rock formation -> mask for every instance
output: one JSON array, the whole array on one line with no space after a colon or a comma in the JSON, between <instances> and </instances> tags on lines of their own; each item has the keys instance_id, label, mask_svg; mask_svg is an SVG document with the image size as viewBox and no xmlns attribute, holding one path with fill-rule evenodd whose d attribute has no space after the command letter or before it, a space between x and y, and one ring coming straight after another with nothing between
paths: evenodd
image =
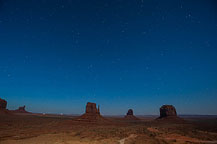
<instances>
[{"instance_id":1,"label":"rock formation","mask_svg":"<svg viewBox=\"0 0 217 144\"><path fill-rule=\"evenodd\" d=\"M18 113L30 113L25 110L25 105L22 107L20 107L16 110L15 110L11 112Z\"/></svg>"},{"instance_id":2,"label":"rock formation","mask_svg":"<svg viewBox=\"0 0 217 144\"><path fill-rule=\"evenodd\" d=\"M98 105L98 109L97 110L96 103L94 103L88 102L86 105L86 107L85 114L84 114L77 119L78 121L91 122L96 122L103 121L105 120L100 114L100 110Z\"/></svg>"},{"instance_id":3,"label":"rock formation","mask_svg":"<svg viewBox=\"0 0 217 144\"><path fill-rule=\"evenodd\" d=\"M7 105L7 101L3 99L0 98L0 110L6 110Z\"/></svg>"},{"instance_id":4,"label":"rock formation","mask_svg":"<svg viewBox=\"0 0 217 144\"><path fill-rule=\"evenodd\" d=\"M163 120L164 122L177 123L184 123L185 121L181 118L177 116L177 113L175 107L172 105L164 105L160 107L160 117L159 117L155 120Z\"/></svg>"},{"instance_id":5,"label":"rock formation","mask_svg":"<svg viewBox=\"0 0 217 144\"><path fill-rule=\"evenodd\" d=\"M23 107L19 107L19 109L17 110L21 111L25 111L25 104Z\"/></svg>"},{"instance_id":6,"label":"rock formation","mask_svg":"<svg viewBox=\"0 0 217 144\"><path fill-rule=\"evenodd\" d=\"M129 109L125 117L125 119L132 120L138 120L138 118L133 115L133 110L131 109Z\"/></svg>"},{"instance_id":7,"label":"rock formation","mask_svg":"<svg viewBox=\"0 0 217 144\"><path fill-rule=\"evenodd\" d=\"M0 98L0 114L3 115L1 114L5 115L3 114L9 114L10 113L9 110L5 109L7 108L7 101L3 99Z\"/></svg>"},{"instance_id":8,"label":"rock formation","mask_svg":"<svg viewBox=\"0 0 217 144\"><path fill-rule=\"evenodd\" d=\"M133 115L133 110L131 109L129 109L127 113L127 115Z\"/></svg>"},{"instance_id":9,"label":"rock formation","mask_svg":"<svg viewBox=\"0 0 217 144\"><path fill-rule=\"evenodd\" d=\"M99 105L98 108L97 110L96 105L97 104L93 103L88 102L86 106L86 114L100 114Z\"/></svg>"},{"instance_id":10,"label":"rock formation","mask_svg":"<svg viewBox=\"0 0 217 144\"><path fill-rule=\"evenodd\" d=\"M177 117L177 115L175 107L172 105L163 105L160 109L160 118L169 117Z\"/></svg>"}]
</instances>

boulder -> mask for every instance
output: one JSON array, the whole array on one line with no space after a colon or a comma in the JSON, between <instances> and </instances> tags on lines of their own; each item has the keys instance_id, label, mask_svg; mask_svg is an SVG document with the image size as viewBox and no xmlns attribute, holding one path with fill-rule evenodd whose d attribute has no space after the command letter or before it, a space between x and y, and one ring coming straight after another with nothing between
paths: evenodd
<instances>
[{"instance_id":1,"label":"boulder","mask_svg":"<svg viewBox=\"0 0 217 144\"><path fill-rule=\"evenodd\" d=\"M160 118L171 117L177 117L177 115L175 107L172 105L163 105L160 109Z\"/></svg>"},{"instance_id":2,"label":"boulder","mask_svg":"<svg viewBox=\"0 0 217 144\"><path fill-rule=\"evenodd\" d=\"M3 99L0 98L0 109L2 110L6 110L7 105L7 101Z\"/></svg>"}]
</instances>

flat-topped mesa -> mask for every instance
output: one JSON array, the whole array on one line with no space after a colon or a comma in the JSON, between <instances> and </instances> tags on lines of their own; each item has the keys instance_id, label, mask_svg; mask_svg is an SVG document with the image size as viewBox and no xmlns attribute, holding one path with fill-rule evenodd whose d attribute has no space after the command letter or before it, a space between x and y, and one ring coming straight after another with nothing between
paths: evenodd
<instances>
[{"instance_id":1,"label":"flat-topped mesa","mask_svg":"<svg viewBox=\"0 0 217 144\"><path fill-rule=\"evenodd\" d=\"M3 99L0 98L0 110L6 110L7 105L7 101Z\"/></svg>"},{"instance_id":2,"label":"flat-topped mesa","mask_svg":"<svg viewBox=\"0 0 217 144\"><path fill-rule=\"evenodd\" d=\"M160 109L160 118L173 117L177 117L177 113L175 107L172 105L163 105Z\"/></svg>"},{"instance_id":3,"label":"flat-topped mesa","mask_svg":"<svg viewBox=\"0 0 217 144\"><path fill-rule=\"evenodd\" d=\"M138 118L133 115L133 110L131 109L129 109L125 117L125 119L132 120L138 120Z\"/></svg>"}]
</instances>

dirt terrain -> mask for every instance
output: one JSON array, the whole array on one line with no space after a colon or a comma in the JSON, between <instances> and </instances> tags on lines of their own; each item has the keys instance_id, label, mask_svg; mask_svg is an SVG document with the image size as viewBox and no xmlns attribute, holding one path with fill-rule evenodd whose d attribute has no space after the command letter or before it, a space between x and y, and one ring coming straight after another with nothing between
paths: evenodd
<instances>
[{"instance_id":1,"label":"dirt terrain","mask_svg":"<svg viewBox=\"0 0 217 144\"><path fill-rule=\"evenodd\" d=\"M77 117L67 116L34 114L4 114L0 116L0 144L70 144L189 144L195 143L200 144L212 144L217 143L217 119L212 117L200 118L186 118L183 120L175 120L171 119L155 120L155 118L140 118L140 120L130 121L120 117L104 117L108 120L104 122L90 122L78 121Z\"/></svg>"}]
</instances>

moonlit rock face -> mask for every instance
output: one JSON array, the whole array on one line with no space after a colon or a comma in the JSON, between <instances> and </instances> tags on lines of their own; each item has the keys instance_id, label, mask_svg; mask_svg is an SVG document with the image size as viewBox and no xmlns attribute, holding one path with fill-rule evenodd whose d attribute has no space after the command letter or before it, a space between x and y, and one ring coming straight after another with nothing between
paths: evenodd
<instances>
[{"instance_id":1,"label":"moonlit rock face","mask_svg":"<svg viewBox=\"0 0 217 144\"><path fill-rule=\"evenodd\" d=\"M88 122L101 122L106 121L100 114L100 113L99 105L97 110L96 103L92 103L88 102L86 106L86 110L84 114L80 116L77 120L79 121Z\"/></svg>"},{"instance_id":2,"label":"moonlit rock face","mask_svg":"<svg viewBox=\"0 0 217 144\"><path fill-rule=\"evenodd\" d=\"M176 118L177 115L175 107L172 105L163 105L160 109L160 118L172 116L175 116Z\"/></svg>"},{"instance_id":3,"label":"moonlit rock face","mask_svg":"<svg viewBox=\"0 0 217 144\"><path fill-rule=\"evenodd\" d=\"M6 109L7 105L7 101L5 100L0 98L0 109Z\"/></svg>"},{"instance_id":4,"label":"moonlit rock face","mask_svg":"<svg viewBox=\"0 0 217 144\"><path fill-rule=\"evenodd\" d=\"M99 113L99 109L96 108L96 103L92 103L88 102L86 106L86 113L97 114Z\"/></svg>"}]
</instances>

